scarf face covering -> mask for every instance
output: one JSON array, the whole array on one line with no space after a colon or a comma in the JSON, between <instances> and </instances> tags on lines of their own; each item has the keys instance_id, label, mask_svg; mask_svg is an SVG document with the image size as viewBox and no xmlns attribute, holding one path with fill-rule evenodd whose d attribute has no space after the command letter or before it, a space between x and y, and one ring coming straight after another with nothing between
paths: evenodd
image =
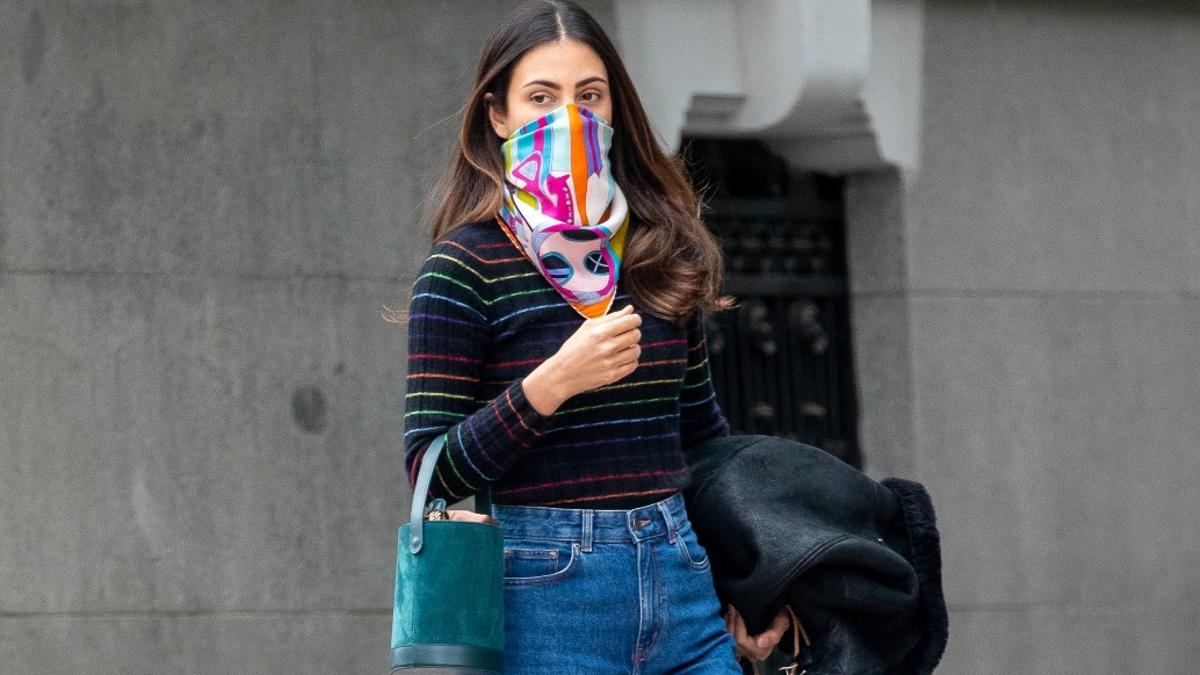
<instances>
[{"instance_id":1,"label":"scarf face covering","mask_svg":"<svg viewBox=\"0 0 1200 675\"><path fill-rule=\"evenodd\" d=\"M501 146L506 169L502 205L496 217L504 231L567 302L586 319L606 315L615 297L629 216L627 202L611 173L609 158L613 128L599 116L572 103L561 106L515 130Z\"/></svg>"}]
</instances>

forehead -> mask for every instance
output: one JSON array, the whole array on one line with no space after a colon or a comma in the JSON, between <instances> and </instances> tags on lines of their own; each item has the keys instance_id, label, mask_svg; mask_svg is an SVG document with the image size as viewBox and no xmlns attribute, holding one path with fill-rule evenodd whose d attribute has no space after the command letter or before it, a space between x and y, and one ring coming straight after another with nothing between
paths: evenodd
<instances>
[{"instance_id":1,"label":"forehead","mask_svg":"<svg viewBox=\"0 0 1200 675\"><path fill-rule=\"evenodd\" d=\"M512 81L516 87L521 87L531 80L547 80L561 85L572 86L579 80L594 75L608 78L603 61L593 49L584 43L571 39L567 39L540 45L527 51L514 66Z\"/></svg>"}]
</instances>

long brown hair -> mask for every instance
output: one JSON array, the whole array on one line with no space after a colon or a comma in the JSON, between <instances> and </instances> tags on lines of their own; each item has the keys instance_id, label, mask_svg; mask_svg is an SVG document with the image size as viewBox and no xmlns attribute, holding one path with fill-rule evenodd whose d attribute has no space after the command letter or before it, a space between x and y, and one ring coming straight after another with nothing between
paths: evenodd
<instances>
[{"instance_id":1,"label":"long brown hair","mask_svg":"<svg viewBox=\"0 0 1200 675\"><path fill-rule=\"evenodd\" d=\"M505 168L500 143L490 125L486 109L488 97L504 115L512 70L523 54L541 44L571 38L592 47L606 65L614 101L613 140L610 155L614 177L628 200L631 218L620 273L637 304L662 319L681 320L698 307L715 312L733 306L733 298L718 296L725 263L719 246L700 218L700 203L688 179L682 158L668 156L659 147L638 95L620 57L604 31L588 13L569 0L528 0L505 18L486 42L479 62L474 87L459 113L464 115L457 145L449 165L434 191L431 242L435 242L455 228L468 223L493 219L501 204Z\"/></svg>"}]
</instances>

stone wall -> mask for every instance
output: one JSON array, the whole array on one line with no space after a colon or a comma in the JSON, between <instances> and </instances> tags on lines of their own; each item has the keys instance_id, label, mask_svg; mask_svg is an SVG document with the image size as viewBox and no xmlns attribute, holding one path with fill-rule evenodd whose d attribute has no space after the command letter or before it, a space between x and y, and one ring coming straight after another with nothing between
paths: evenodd
<instances>
[{"instance_id":1,"label":"stone wall","mask_svg":"<svg viewBox=\"0 0 1200 675\"><path fill-rule=\"evenodd\" d=\"M429 243L418 214L455 134L453 115L468 91L484 38L514 2L437 1L267 2L1 0L0 10L0 514L0 670L7 672L314 672L382 672L387 664L396 533L409 497L402 461L405 332L380 318L383 306L401 306ZM606 3L591 3L601 20L612 22Z\"/></svg>"},{"instance_id":2,"label":"stone wall","mask_svg":"<svg viewBox=\"0 0 1200 675\"><path fill-rule=\"evenodd\" d=\"M865 454L873 472L916 476L933 491L941 521L952 638L941 673L1191 673L1200 657L1200 543L1195 523L1200 507L1200 87L1200 8L1194 3L1077 3L930 1L926 5L921 160L917 175L869 174L851 180L850 249Z\"/></svg>"}]
</instances>

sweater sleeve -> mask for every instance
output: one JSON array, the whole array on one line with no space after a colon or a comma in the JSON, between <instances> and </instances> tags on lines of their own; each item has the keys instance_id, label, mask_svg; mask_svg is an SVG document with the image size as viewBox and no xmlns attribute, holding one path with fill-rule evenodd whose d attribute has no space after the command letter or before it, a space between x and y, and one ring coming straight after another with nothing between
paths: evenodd
<instances>
[{"instance_id":1,"label":"sweater sleeve","mask_svg":"<svg viewBox=\"0 0 1200 675\"><path fill-rule=\"evenodd\" d=\"M438 435L448 435L436 464L427 499L442 497L453 503L481 491L510 468L548 426L550 417L539 414L524 396L523 378L518 378L480 408L483 364L491 336L486 283L476 259L457 242L436 242L415 280L409 302L408 351L404 422L405 465L410 487L414 487L424 453Z\"/></svg>"},{"instance_id":2,"label":"sweater sleeve","mask_svg":"<svg viewBox=\"0 0 1200 675\"><path fill-rule=\"evenodd\" d=\"M685 452L693 446L716 436L726 436L731 433L729 425L718 403L711 377L706 338L701 312L698 308L686 319L687 364L680 397L680 435L682 448Z\"/></svg>"}]
</instances>

